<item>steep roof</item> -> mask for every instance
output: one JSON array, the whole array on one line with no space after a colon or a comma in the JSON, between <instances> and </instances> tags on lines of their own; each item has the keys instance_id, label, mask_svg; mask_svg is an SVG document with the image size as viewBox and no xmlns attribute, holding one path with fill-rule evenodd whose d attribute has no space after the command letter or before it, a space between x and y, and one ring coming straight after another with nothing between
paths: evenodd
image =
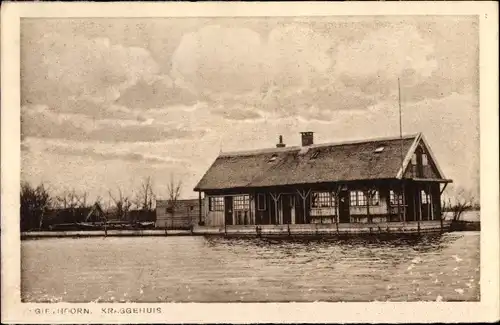
<instances>
[{"instance_id":1,"label":"steep roof","mask_svg":"<svg viewBox=\"0 0 500 325\"><path fill-rule=\"evenodd\" d=\"M343 181L383 179L397 178L401 170L401 145L406 166L408 157L421 139L421 134L406 136L380 139L370 139L349 142L317 144L306 147L293 147L262 149L261 150L221 153L202 178L194 190L214 190L234 188L278 186L297 184L306 184Z\"/></svg>"}]
</instances>

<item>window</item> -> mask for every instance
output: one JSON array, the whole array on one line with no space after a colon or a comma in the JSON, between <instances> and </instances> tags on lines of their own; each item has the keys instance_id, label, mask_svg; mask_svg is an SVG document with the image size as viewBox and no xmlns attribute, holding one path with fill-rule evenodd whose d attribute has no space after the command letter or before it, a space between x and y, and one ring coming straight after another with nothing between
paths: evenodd
<instances>
[{"instance_id":1,"label":"window","mask_svg":"<svg viewBox=\"0 0 500 325\"><path fill-rule=\"evenodd\" d=\"M210 196L209 199L209 211L224 211L224 197L222 196Z\"/></svg>"},{"instance_id":2,"label":"window","mask_svg":"<svg viewBox=\"0 0 500 325\"><path fill-rule=\"evenodd\" d=\"M375 206L379 205L380 199L379 191L377 190L376 190L372 192L371 196L370 205Z\"/></svg>"},{"instance_id":3,"label":"window","mask_svg":"<svg viewBox=\"0 0 500 325\"><path fill-rule=\"evenodd\" d=\"M312 155L310 159L315 159L319 156L320 152L319 150L316 150Z\"/></svg>"},{"instance_id":4,"label":"window","mask_svg":"<svg viewBox=\"0 0 500 325\"><path fill-rule=\"evenodd\" d=\"M424 204L429 204L430 202L430 197L428 193L427 194L425 190L421 190L421 203Z\"/></svg>"},{"instance_id":5,"label":"window","mask_svg":"<svg viewBox=\"0 0 500 325\"><path fill-rule=\"evenodd\" d=\"M249 195L239 195L241 196L237 196L233 197L233 204L234 210L249 210Z\"/></svg>"},{"instance_id":6,"label":"window","mask_svg":"<svg viewBox=\"0 0 500 325\"><path fill-rule=\"evenodd\" d=\"M384 150L384 146L381 146L377 147L374 151L375 153L379 153L383 151Z\"/></svg>"},{"instance_id":7,"label":"window","mask_svg":"<svg viewBox=\"0 0 500 325\"><path fill-rule=\"evenodd\" d=\"M400 193L396 193L394 190L390 190L390 204L391 206L395 206L399 204L399 205L403 205L403 197Z\"/></svg>"},{"instance_id":8,"label":"window","mask_svg":"<svg viewBox=\"0 0 500 325\"><path fill-rule=\"evenodd\" d=\"M259 211L262 211L266 210L266 199L265 194L261 193L260 193L258 194L257 195L257 206Z\"/></svg>"},{"instance_id":9,"label":"window","mask_svg":"<svg viewBox=\"0 0 500 325\"><path fill-rule=\"evenodd\" d=\"M362 191L351 191L350 194L350 198L351 206L366 206L367 203L367 199L365 193Z\"/></svg>"},{"instance_id":10,"label":"window","mask_svg":"<svg viewBox=\"0 0 500 325\"><path fill-rule=\"evenodd\" d=\"M313 192L311 195L311 207L314 208L333 207L335 206L335 202L333 194L330 192Z\"/></svg>"},{"instance_id":11,"label":"window","mask_svg":"<svg viewBox=\"0 0 500 325\"><path fill-rule=\"evenodd\" d=\"M427 154L423 153L422 156L422 165L424 166L428 165L428 161Z\"/></svg>"},{"instance_id":12,"label":"window","mask_svg":"<svg viewBox=\"0 0 500 325\"><path fill-rule=\"evenodd\" d=\"M417 165L417 155L415 153L412 155L411 164L413 165Z\"/></svg>"}]
</instances>

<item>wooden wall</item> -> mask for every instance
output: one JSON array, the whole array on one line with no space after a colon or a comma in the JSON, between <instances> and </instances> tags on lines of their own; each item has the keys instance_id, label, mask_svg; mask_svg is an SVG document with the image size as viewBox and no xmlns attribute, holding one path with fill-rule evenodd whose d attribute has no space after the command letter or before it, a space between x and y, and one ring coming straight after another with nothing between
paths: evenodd
<instances>
[{"instance_id":1,"label":"wooden wall","mask_svg":"<svg viewBox=\"0 0 500 325\"><path fill-rule=\"evenodd\" d=\"M189 229L191 225L195 225L198 223L199 215L199 203L197 199L191 200L180 200L176 202L176 206L174 209L170 209L169 203L165 200L157 200L156 205L156 220L155 227L159 228L174 229Z\"/></svg>"}]
</instances>

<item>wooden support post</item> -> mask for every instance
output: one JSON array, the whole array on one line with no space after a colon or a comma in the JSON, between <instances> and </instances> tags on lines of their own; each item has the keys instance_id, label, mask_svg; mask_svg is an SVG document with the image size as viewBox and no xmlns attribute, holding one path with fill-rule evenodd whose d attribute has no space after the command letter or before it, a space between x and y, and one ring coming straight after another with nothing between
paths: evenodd
<instances>
[{"instance_id":1,"label":"wooden support post","mask_svg":"<svg viewBox=\"0 0 500 325\"><path fill-rule=\"evenodd\" d=\"M372 223L370 219L371 219L370 214L370 208L369 210L371 196L370 193L370 189L369 189L365 191L366 199L367 217L367 221L368 223Z\"/></svg>"},{"instance_id":2,"label":"wooden support post","mask_svg":"<svg viewBox=\"0 0 500 325\"><path fill-rule=\"evenodd\" d=\"M339 198L340 188L341 188L338 184L335 194L335 221L338 231L339 215Z\"/></svg>"},{"instance_id":3,"label":"wooden support post","mask_svg":"<svg viewBox=\"0 0 500 325\"><path fill-rule=\"evenodd\" d=\"M418 188L418 193L417 197L419 210L419 215L417 221L418 232L420 235L420 222L422 219L422 207L421 194L421 190L422 189Z\"/></svg>"},{"instance_id":4,"label":"wooden support post","mask_svg":"<svg viewBox=\"0 0 500 325\"><path fill-rule=\"evenodd\" d=\"M275 193L270 193L271 196L275 204L274 203L275 209L275 224L279 224L278 219L278 202L281 195L281 194L276 195Z\"/></svg>"},{"instance_id":5,"label":"wooden support post","mask_svg":"<svg viewBox=\"0 0 500 325\"><path fill-rule=\"evenodd\" d=\"M400 192L393 189L395 199L397 200L397 207L398 217L399 221L402 221L401 214L401 202L400 198L402 198L401 193Z\"/></svg>"},{"instance_id":6,"label":"wooden support post","mask_svg":"<svg viewBox=\"0 0 500 325\"><path fill-rule=\"evenodd\" d=\"M202 200L201 191L197 192L199 193L198 204L199 202L199 225L201 225L202 221Z\"/></svg>"},{"instance_id":7,"label":"wooden support post","mask_svg":"<svg viewBox=\"0 0 500 325\"><path fill-rule=\"evenodd\" d=\"M306 213L306 200L309 195L311 191L310 188L307 192L304 190L298 190L298 189L296 190L299 195L302 199L303 203L303 217L304 223L307 223Z\"/></svg>"},{"instance_id":8,"label":"wooden support post","mask_svg":"<svg viewBox=\"0 0 500 325\"><path fill-rule=\"evenodd\" d=\"M406 222L406 205L405 188L405 184L403 180L401 185L402 189L402 199L403 217L403 222Z\"/></svg>"},{"instance_id":9,"label":"wooden support post","mask_svg":"<svg viewBox=\"0 0 500 325\"><path fill-rule=\"evenodd\" d=\"M430 220L434 220L433 205L433 198L431 190L431 187L429 183L428 185L428 205L429 211L428 215L430 218Z\"/></svg>"}]
</instances>

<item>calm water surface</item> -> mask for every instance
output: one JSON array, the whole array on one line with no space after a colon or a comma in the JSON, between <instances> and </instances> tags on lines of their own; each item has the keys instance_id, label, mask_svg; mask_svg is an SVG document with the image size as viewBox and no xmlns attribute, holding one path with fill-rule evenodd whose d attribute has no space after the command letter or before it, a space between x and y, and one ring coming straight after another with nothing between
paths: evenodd
<instances>
[{"instance_id":1,"label":"calm water surface","mask_svg":"<svg viewBox=\"0 0 500 325\"><path fill-rule=\"evenodd\" d=\"M458 232L436 236L408 239L365 239L302 241L184 237L73 238L29 240L22 241L22 301L37 302L55 301L76 302L174 302L339 301L434 301L479 300L479 232Z\"/></svg>"}]
</instances>

